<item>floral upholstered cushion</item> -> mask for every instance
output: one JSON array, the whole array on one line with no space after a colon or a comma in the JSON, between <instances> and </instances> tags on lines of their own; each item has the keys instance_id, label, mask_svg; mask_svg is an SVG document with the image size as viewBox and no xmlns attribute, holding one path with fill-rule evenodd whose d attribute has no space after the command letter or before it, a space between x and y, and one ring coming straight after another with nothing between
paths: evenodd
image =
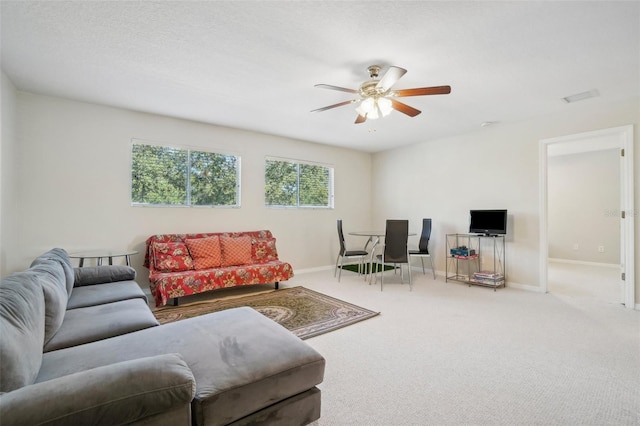
<instances>
[{"instance_id":1,"label":"floral upholstered cushion","mask_svg":"<svg viewBox=\"0 0 640 426\"><path fill-rule=\"evenodd\" d=\"M156 234L149 237L146 241L146 247L143 265L148 268L154 268L154 256L152 248L154 243L159 242L185 242L186 239L193 239L213 237L218 237L223 235L232 237L249 236L252 240L269 238L273 238L273 234L268 230L261 230L257 231L231 232L219 232L180 234Z\"/></svg>"},{"instance_id":2,"label":"floral upholstered cushion","mask_svg":"<svg viewBox=\"0 0 640 426\"><path fill-rule=\"evenodd\" d=\"M176 272L185 271L193 269L193 261L185 244L181 242L171 242L163 243L155 242L153 245L155 264L155 269L161 272Z\"/></svg>"},{"instance_id":3,"label":"floral upholstered cushion","mask_svg":"<svg viewBox=\"0 0 640 426\"><path fill-rule=\"evenodd\" d=\"M278 260L278 255L276 247L276 238L257 238L252 240L252 259L254 263L265 263Z\"/></svg>"},{"instance_id":4,"label":"floral upholstered cushion","mask_svg":"<svg viewBox=\"0 0 640 426\"><path fill-rule=\"evenodd\" d=\"M194 265L195 269L206 269L220 267L221 265L221 254L220 241L217 235L212 237L202 238L186 239L185 242L194 261Z\"/></svg>"},{"instance_id":5,"label":"floral upholstered cushion","mask_svg":"<svg viewBox=\"0 0 640 426\"><path fill-rule=\"evenodd\" d=\"M252 248L251 237L247 236L233 237L225 236L221 236L220 239L222 251L222 267L227 266L246 265L252 263L251 254Z\"/></svg>"},{"instance_id":6,"label":"floral upholstered cushion","mask_svg":"<svg viewBox=\"0 0 640 426\"><path fill-rule=\"evenodd\" d=\"M289 280L294 276L293 269L289 263L281 261L275 261L262 264L246 265L204 270L192 270L183 272L163 273L155 272L149 276L150 288L157 307L164 306L171 299L218 289L245 285L268 284Z\"/></svg>"}]
</instances>

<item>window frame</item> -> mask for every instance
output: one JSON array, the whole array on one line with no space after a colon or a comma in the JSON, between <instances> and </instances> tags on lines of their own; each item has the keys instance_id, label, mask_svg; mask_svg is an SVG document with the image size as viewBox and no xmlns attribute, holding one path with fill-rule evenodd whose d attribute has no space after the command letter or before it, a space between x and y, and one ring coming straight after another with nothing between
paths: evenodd
<instances>
[{"instance_id":1,"label":"window frame","mask_svg":"<svg viewBox=\"0 0 640 426\"><path fill-rule=\"evenodd\" d=\"M335 193L335 168L333 164L275 156L265 156L263 172L264 184L263 188L264 192L264 204L266 208L285 209L314 209L329 210L334 209ZM267 183L266 174L268 161L274 161L295 164L297 173L296 185L297 193L296 197L297 201L297 205L290 205L268 204L267 201L266 187ZM328 205L300 205L300 165L307 165L321 167L328 169Z\"/></svg>"},{"instance_id":2,"label":"window frame","mask_svg":"<svg viewBox=\"0 0 640 426\"><path fill-rule=\"evenodd\" d=\"M198 146L174 144L132 138L129 152L130 156L129 179L129 188L130 202L132 207L151 207L174 208L240 208L242 196L241 191L241 155L227 151L223 152ZM135 145L144 145L186 151L186 155L187 163L186 168L188 172L186 178L186 199L184 204L150 203L135 202L133 199L133 150ZM230 157L235 157L236 161L235 186L236 197L235 204L230 205L222 204L215 204L197 205L191 204L191 152L199 152L213 154Z\"/></svg>"}]
</instances>

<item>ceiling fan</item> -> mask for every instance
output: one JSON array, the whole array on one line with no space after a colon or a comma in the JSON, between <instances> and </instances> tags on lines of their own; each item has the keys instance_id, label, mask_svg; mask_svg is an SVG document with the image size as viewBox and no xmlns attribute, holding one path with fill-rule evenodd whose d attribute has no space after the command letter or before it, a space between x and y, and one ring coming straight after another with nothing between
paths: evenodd
<instances>
[{"instance_id":1,"label":"ceiling fan","mask_svg":"<svg viewBox=\"0 0 640 426\"><path fill-rule=\"evenodd\" d=\"M448 94L452 91L450 86L438 86L396 90L391 90L393 85L408 71L400 67L390 66L386 73L379 80L380 65L372 65L368 67L370 79L361 84L359 90L324 84L318 84L314 86L322 88L358 94L359 98L345 101L310 111L319 112L354 103L361 103L356 109L358 113L355 124L363 123L368 119L375 119L388 115L394 109L407 115L413 117L422 112L395 99L401 97L444 94Z\"/></svg>"}]
</instances>

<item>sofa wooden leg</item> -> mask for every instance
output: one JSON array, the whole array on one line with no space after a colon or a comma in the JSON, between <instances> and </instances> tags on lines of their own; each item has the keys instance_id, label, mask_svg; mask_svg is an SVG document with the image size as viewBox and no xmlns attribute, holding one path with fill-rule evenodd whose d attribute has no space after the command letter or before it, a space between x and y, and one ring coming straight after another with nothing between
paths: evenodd
<instances>
[{"instance_id":1,"label":"sofa wooden leg","mask_svg":"<svg viewBox=\"0 0 640 426\"><path fill-rule=\"evenodd\" d=\"M178 298L176 297L177 298L173 298L173 306L178 306L179 304Z\"/></svg>"},{"instance_id":2,"label":"sofa wooden leg","mask_svg":"<svg viewBox=\"0 0 640 426\"><path fill-rule=\"evenodd\" d=\"M275 282L275 288L276 290L279 289L279 282Z\"/></svg>"}]
</instances>

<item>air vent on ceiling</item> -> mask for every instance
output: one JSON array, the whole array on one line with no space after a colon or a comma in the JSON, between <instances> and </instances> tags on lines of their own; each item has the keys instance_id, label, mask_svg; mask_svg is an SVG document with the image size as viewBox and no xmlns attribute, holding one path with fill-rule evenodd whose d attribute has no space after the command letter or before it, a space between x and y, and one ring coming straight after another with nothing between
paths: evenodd
<instances>
[{"instance_id":1,"label":"air vent on ceiling","mask_svg":"<svg viewBox=\"0 0 640 426\"><path fill-rule=\"evenodd\" d=\"M572 95L562 98L563 101L567 103L571 103L584 100L595 97L599 96L599 94L598 90L594 89L592 89L592 90Z\"/></svg>"}]
</instances>

